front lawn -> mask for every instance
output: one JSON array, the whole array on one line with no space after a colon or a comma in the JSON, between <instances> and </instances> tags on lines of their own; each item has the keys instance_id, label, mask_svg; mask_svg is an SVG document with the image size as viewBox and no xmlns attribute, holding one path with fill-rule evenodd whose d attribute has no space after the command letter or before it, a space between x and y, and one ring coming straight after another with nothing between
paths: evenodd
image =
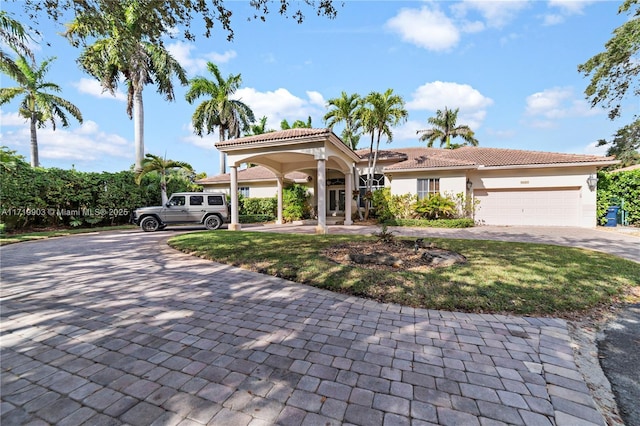
<instances>
[{"instance_id":1,"label":"front lawn","mask_svg":"<svg viewBox=\"0 0 640 426\"><path fill-rule=\"evenodd\" d=\"M464 265L418 272L400 270L383 271L335 263L321 254L326 247L357 240L377 241L374 237L346 235L307 235L253 232L200 232L177 236L169 240L169 244L176 249L218 262L334 291L407 306L455 311L536 315L570 316L611 302L639 283L640 264L598 252L551 245L489 241L446 239L428 239L438 247L458 252L467 257L468 263Z\"/></svg>"}]
</instances>

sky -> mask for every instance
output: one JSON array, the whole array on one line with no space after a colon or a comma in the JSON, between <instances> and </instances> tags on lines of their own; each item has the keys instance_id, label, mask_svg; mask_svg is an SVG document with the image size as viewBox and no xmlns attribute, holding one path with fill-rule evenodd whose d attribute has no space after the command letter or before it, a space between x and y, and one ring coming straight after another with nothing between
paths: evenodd
<instances>
[{"instance_id":1,"label":"sky","mask_svg":"<svg viewBox=\"0 0 640 426\"><path fill-rule=\"evenodd\" d=\"M166 46L191 77L215 78L205 69L208 61L215 63L224 75L241 74L242 84L235 97L251 107L257 119L266 115L268 128L279 130L283 118L291 123L311 117L313 127L323 128L328 99L339 97L342 91L365 96L372 91L383 92L389 88L405 99L408 121L392 129L393 141L382 140L380 149L423 146L415 132L430 127L427 121L437 110L459 108L458 122L474 129L479 146L567 153L604 155L607 147L595 147L599 139L608 139L640 113L639 99L625 98L622 117L612 122L603 108L591 108L583 93L590 80L577 71L577 67L599 52L629 15L618 15L619 1L554 0L522 1L336 1L337 18L318 17L310 8L302 25L271 12L265 22L246 20L253 13L248 1L226 1L233 12L232 23L235 35L230 43L222 30L215 30L209 39L202 36L195 21L196 42L184 42L177 28L175 39L165 39ZM125 84L115 96L103 91L96 80L81 70L75 61L81 52L60 35L65 27L42 17L37 25L44 38L33 48L38 62L55 56L46 79L61 86L60 96L75 104L83 113L83 125L73 120L68 128L48 126L37 131L41 166L96 172L130 170L134 161L134 125L126 113ZM217 132L201 137L194 134L190 119L201 99L190 105L184 98L187 89L174 80L176 101L167 103L151 84L144 88L145 152L192 164L197 173L218 174ZM29 158L29 125L17 114L18 102L3 105L0 114L0 143ZM22 2L3 0L0 7L21 22L26 23ZM15 83L4 75L0 76L0 87L15 87ZM363 135L357 148L368 148L369 135ZM342 127L333 129L339 136Z\"/></svg>"}]
</instances>

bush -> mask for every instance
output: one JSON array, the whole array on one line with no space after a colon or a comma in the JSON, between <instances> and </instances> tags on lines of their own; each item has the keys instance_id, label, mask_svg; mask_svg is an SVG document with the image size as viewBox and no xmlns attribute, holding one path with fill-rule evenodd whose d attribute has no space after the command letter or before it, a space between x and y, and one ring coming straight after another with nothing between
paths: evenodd
<instances>
[{"instance_id":1,"label":"bush","mask_svg":"<svg viewBox=\"0 0 640 426\"><path fill-rule=\"evenodd\" d=\"M268 198L242 198L240 205L241 206L240 210L242 215L267 215L275 218L277 211L277 197L270 197Z\"/></svg>"},{"instance_id":2,"label":"bush","mask_svg":"<svg viewBox=\"0 0 640 426\"><path fill-rule=\"evenodd\" d=\"M433 194L429 196L417 201L415 210L419 217L425 219L437 219L452 218L456 216L457 210L456 202L448 197L437 194Z\"/></svg>"},{"instance_id":3,"label":"bush","mask_svg":"<svg viewBox=\"0 0 640 426\"><path fill-rule=\"evenodd\" d=\"M289 222L297 220L306 219L311 217L311 210L308 202L310 195L306 187L298 184L295 184L290 187L283 190L283 217L284 221Z\"/></svg>"},{"instance_id":4,"label":"bush","mask_svg":"<svg viewBox=\"0 0 640 426\"><path fill-rule=\"evenodd\" d=\"M597 215L599 224L604 225L607 221L606 216L608 208L613 205L621 205L620 201L624 199L624 208L628 213L629 225L640 226L640 171L639 169L622 172L598 172L597 199Z\"/></svg>"},{"instance_id":5,"label":"bush","mask_svg":"<svg viewBox=\"0 0 640 426\"><path fill-rule=\"evenodd\" d=\"M435 220L417 219L391 219L384 222L386 225L393 226L422 227L445 228L467 228L475 226L473 219L467 218L459 218L457 219L439 219Z\"/></svg>"},{"instance_id":6,"label":"bush","mask_svg":"<svg viewBox=\"0 0 640 426\"><path fill-rule=\"evenodd\" d=\"M272 221L275 219L275 215L257 214L253 214L249 215L239 215L239 222L244 224L253 223L264 223Z\"/></svg>"},{"instance_id":7,"label":"bush","mask_svg":"<svg viewBox=\"0 0 640 426\"><path fill-rule=\"evenodd\" d=\"M0 170L0 221L7 231L38 227L90 227L98 225L114 225L129 223L131 212L138 207L161 204L160 179L158 173L146 175L139 186L134 181L135 175L133 171L125 171L114 173L98 173L52 168L32 168L24 161L14 159L11 163L3 161ZM170 193L193 190L194 186L189 180L178 176L169 180Z\"/></svg>"}]
</instances>

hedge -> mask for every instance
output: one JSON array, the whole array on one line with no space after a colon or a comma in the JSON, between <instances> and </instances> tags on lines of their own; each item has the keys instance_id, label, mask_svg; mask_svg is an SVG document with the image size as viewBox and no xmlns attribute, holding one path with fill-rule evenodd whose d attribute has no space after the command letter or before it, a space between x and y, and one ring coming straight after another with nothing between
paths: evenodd
<instances>
[{"instance_id":1,"label":"hedge","mask_svg":"<svg viewBox=\"0 0 640 426\"><path fill-rule=\"evenodd\" d=\"M384 221L383 223L389 226L425 227L442 228L466 228L473 227L474 223L473 219L467 218L459 218L457 219L438 219L434 220L418 219L389 219Z\"/></svg>"}]
</instances>

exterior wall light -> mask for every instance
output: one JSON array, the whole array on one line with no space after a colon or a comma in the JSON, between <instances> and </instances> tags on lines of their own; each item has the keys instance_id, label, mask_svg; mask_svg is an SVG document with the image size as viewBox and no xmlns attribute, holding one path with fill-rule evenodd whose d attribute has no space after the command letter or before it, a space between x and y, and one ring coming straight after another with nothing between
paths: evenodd
<instances>
[{"instance_id":1,"label":"exterior wall light","mask_svg":"<svg viewBox=\"0 0 640 426\"><path fill-rule=\"evenodd\" d=\"M466 185L467 190L471 190L473 185L471 181L468 179L467 178Z\"/></svg>"},{"instance_id":2,"label":"exterior wall light","mask_svg":"<svg viewBox=\"0 0 640 426\"><path fill-rule=\"evenodd\" d=\"M587 180L587 184L590 190L593 191L597 188L597 186L598 178L592 174L591 173Z\"/></svg>"}]
</instances>

